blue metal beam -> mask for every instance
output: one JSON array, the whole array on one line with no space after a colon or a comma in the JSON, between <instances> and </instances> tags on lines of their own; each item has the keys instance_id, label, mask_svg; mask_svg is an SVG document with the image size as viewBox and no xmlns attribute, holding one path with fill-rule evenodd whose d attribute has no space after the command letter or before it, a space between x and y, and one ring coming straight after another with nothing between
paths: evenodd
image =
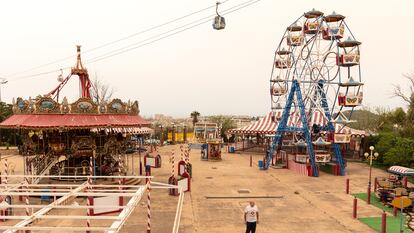
<instances>
[{"instance_id":1,"label":"blue metal beam","mask_svg":"<svg viewBox=\"0 0 414 233\"><path fill-rule=\"evenodd\" d=\"M315 156L312 143L311 136L309 129L308 122L304 105L301 91L300 86L297 80L293 80L291 88L278 127L269 152L266 156L264 166L265 170L269 168L274 152L277 151L282 141L283 136L285 132L303 132L307 146L308 153L312 168L312 176L318 177L318 168L315 160ZM300 110L301 119L303 128L295 127L287 127L287 124L295 93L298 101L298 106Z\"/></svg>"},{"instance_id":2,"label":"blue metal beam","mask_svg":"<svg viewBox=\"0 0 414 233\"><path fill-rule=\"evenodd\" d=\"M332 118L327 101L326 97L326 93L323 91L324 81L320 80L318 83L319 94L321 95L321 103L322 107L324 110L325 115L327 119L327 125L323 128L326 128L326 131L333 133L335 133L335 128L332 122ZM340 167L340 175L343 176L345 175L345 167L343 158L340 149L339 145L336 143L332 143L332 148L335 154L336 160L338 164Z\"/></svg>"}]
</instances>

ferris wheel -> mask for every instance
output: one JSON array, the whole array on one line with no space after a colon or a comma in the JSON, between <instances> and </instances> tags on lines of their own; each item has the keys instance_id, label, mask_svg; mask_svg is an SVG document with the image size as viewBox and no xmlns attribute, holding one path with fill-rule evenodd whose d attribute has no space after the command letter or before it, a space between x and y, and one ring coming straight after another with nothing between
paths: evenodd
<instances>
[{"instance_id":1,"label":"ferris wheel","mask_svg":"<svg viewBox=\"0 0 414 233\"><path fill-rule=\"evenodd\" d=\"M275 52L270 81L271 106L273 115L279 122L277 131L272 147L265 164L268 167L274 150L278 149L284 133L298 131L303 134L308 145L310 161L315 156L312 150L312 132L308 129L315 126L329 133L335 134L334 124L345 125L350 122L354 108L361 105L363 97L363 84L361 75L359 42L352 33L345 21L345 16L338 14L334 12L328 15L314 9L304 14L288 26ZM339 150L333 142L337 162L341 165L341 173L343 174L344 164ZM316 170L316 163L311 161ZM314 176L319 176L315 170ZM320 122L319 126L314 122Z\"/></svg>"}]
</instances>

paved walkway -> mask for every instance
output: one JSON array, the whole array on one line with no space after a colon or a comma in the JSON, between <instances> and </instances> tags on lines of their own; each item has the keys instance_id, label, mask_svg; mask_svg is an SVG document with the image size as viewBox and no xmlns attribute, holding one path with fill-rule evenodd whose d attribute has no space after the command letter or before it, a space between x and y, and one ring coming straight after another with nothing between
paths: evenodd
<instances>
[{"instance_id":1,"label":"paved walkway","mask_svg":"<svg viewBox=\"0 0 414 233\"><path fill-rule=\"evenodd\" d=\"M301 176L289 170L283 169L270 169L262 172L255 167L249 167L249 154L223 154L223 160L219 162L207 161L200 161L199 150L193 150L191 154L191 161L193 168L192 191L186 194L180 228L180 232L187 233L244 232L243 210L250 200L256 201L260 212L260 222L258 226L258 233L277 232L289 233L300 232L314 233L355 232L367 233L374 232L370 228L356 220L352 219L352 196L345 194L345 178L351 178L351 192L362 192L366 191L368 170L366 165L361 163L349 163L346 177L337 177L324 173L318 178ZM177 198L168 196L165 191L157 190L152 196L152 218L153 232L171 232L174 217ZM164 147L160 149L163 159L163 167L159 169L152 169L157 181L166 182L171 172L171 165L168 164L171 147ZM126 225L123 232L140 229L139 233L145 231L145 207L143 202L143 207L138 208ZM379 216L381 211L360 201L359 206L359 217ZM374 169L373 175L385 175L382 171ZM256 165L261 155L254 155L253 160ZM176 162L180 152L176 146ZM264 196L272 196L269 198L260 198Z\"/></svg>"}]
</instances>

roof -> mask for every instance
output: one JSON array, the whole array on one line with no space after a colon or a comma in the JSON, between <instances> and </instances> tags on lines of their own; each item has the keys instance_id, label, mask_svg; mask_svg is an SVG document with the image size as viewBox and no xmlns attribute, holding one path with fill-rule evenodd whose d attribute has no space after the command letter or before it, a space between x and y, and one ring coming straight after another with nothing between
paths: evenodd
<instances>
[{"instance_id":1,"label":"roof","mask_svg":"<svg viewBox=\"0 0 414 233\"><path fill-rule=\"evenodd\" d=\"M235 129L228 130L228 133L233 134L257 134L255 133L264 134L275 134L279 122L276 120L272 121L273 112L270 112L263 118L247 126ZM343 124L334 123L336 133L340 133L349 134L356 136L365 136L365 131L353 129L347 126L341 125ZM327 119L323 116L325 115L319 111L312 112L309 122L309 126L312 126L314 124L320 125L324 125L327 123ZM300 113L292 113L288 119L287 126L292 127L302 127L302 123L300 119ZM280 110L275 113L275 119L280 119L284 110Z\"/></svg>"},{"instance_id":2,"label":"roof","mask_svg":"<svg viewBox=\"0 0 414 233\"><path fill-rule=\"evenodd\" d=\"M15 114L0 123L0 128L21 128L40 129L63 128L86 128L109 127L137 127L150 125L151 124L138 115L118 114Z\"/></svg>"},{"instance_id":3,"label":"roof","mask_svg":"<svg viewBox=\"0 0 414 233\"><path fill-rule=\"evenodd\" d=\"M414 169L409 168L400 166L392 166L387 170L391 173L392 173L404 176L413 176L414 174Z\"/></svg>"}]
</instances>

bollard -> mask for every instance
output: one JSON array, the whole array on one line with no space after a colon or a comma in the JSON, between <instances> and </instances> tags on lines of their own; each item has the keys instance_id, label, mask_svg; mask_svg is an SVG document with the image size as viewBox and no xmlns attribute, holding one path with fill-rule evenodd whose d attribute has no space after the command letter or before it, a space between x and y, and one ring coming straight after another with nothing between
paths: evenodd
<instances>
[{"instance_id":1,"label":"bollard","mask_svg":"<svg viewBox=\"0 0 414 233\"><path fill-rule=\"evenodd\" d=\"M349 194L349 181L350 181L348 177L346 180L346 194Z\"/></svg>"},{"instance_id":2,"label":"bollard","mask_svg":"<svg viewBox=\"0 0 414 233\"><path fill-rule=\"evenodd\" d=\"M367 189L367 203L368 205L371 204L371 190L370 185Z\"/></svg>"},{"instance_id":3,"label":"bollard","mask_svg":"<svg viewBox=\"0 0 414 233\"><path fill-rule=\"evenodd\" d=\"M386 219L386 215L385 211L383 211L382 216L382 224L381 233L386 233L386 221L387 221Z\"/></svg>"},{"instance_id":4,"label":"bollard","mask_svg":"<svg viewBox=\"0 0 414 233\"><path fill-rule=\"evenodd\" d=\"M375 176L374 181L374 192L376 192L377 188L377 179Z\"/></svg>"},{"instance_id":5,"label":"bollard","mask_svg":"<svg viewBox=\"0 0 414 233\"><path fill-rule=\"evenodd\" d=\"M356 219L357 217L357 199L358 198L354 197L353 204L353 218Z\"/></svg>"},{"instance_id":6,"label":"bollard","mask_svg":"<svg viewBox=\"0 0 414 233\"><path fill-rule=\"evenodd\" d=\"M250 155L250 167L252 167L252 155Z\"/></svg>"},{"instance_id":7,"label":"bollard","mask_svg":"<svg viewBox=\"0 0 414 233\"><path fill-rule=\"evenodd\" d=\"M397 209L394 205L393 210L393 216L396 217L397 215Z\"/></svg>"}]
</instances>

